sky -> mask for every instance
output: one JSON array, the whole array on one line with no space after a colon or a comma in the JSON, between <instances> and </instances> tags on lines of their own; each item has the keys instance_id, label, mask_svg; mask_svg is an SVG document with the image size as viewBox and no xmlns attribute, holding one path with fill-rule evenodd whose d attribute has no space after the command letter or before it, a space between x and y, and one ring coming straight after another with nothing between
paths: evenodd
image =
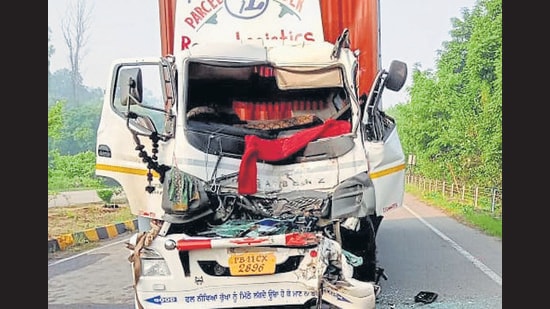
<instances>
[{"instance_id":1,"label":"sky","mask_svg":"<svg viewBox=\"0 0 550 309\"><path fill-rule=\"evenodd\" d=\"M401 60L407 64L409 73L405 86L398 92L384 91L383 106L387 108L396 104L407 102L409 97L406 89L412 82L411 72L414 64L419 63L422 70L434 69L438 50L442 48L442 43L451 39L449 33L452 27L451 17L462 18L462 8L472 9L477 0L380 0L381 50L382 67L388 69L392 60ZM88 42L84 49L84 54L80 70L86 86L106 88L111 62L120 57L161 56L158 0L96 0L87 2L91 10L91 18ZM69 67L68 50L64 42L61 27L61 21L65 15L68 5L76 0L48 0L48 25L51 30L51 43L56 49L51 59L51 71Z\"/></svg>"}]
</instances>

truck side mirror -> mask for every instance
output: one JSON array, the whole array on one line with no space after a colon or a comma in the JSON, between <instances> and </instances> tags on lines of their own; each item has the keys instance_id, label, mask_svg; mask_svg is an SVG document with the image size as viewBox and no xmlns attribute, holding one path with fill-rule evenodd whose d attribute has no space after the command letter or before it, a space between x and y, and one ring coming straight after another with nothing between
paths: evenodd
<instances>
[{"instance_id":1,"label":"truck side mirror","mask_svg":"<svg viewBox=\"0 0 550 309\"><path fill-rule=\"evenodd\" d=\"M399 91L403 86L406 80L407 76L407 67L406 63L397 60L393 60L390 65L387 78L386 79L385 86L389 89L395 91Z\"/></svg>"},{"instance_id":2,"label":"truck side mirror","mask_svg":"<svg viewBox=\"0 0 550 309\"><path fill-rule=\"evenodd\" d=\"M153 133L158 134L158 131L154 123L150 117L146 115L141 115L131 112L130 112L128 116L128 128L134 133L140 135L148 136Z\"/></svg>"},{"instance_id":3,"label":"truck side mirror","mask_svg":"<svg viewBox=\"0 0 550 309\"><path fill-rule=\"evenodd\" d=\"M121 105L124 106L138 104L142 102L143 91L142 74L140 68L124 68L119 71L119 76L121 88Z\"/></svg>"}]
</instances>

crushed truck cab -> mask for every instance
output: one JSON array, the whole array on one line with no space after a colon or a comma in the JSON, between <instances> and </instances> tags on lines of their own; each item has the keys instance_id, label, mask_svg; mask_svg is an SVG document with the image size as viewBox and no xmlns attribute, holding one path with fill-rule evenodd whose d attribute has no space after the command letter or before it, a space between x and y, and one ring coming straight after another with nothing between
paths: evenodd
<instances>
[{"instance_id":1,"label":"crushed truck cab","mask_svg":"<svg viewBox=\"0 0 550 309\"><path fill-rule=\"evenodd\" d=\"M388 70L379 69L365 93L360 94L360 51L351 48L350 29L344 28L333 43L323 39L319 2L305 1L290 14L283 1L248 1L248 11L228 0L207 2L218 7L209 24L202 18L190 19L194 10L191 3L179 1L176 15L176 40L173 54L153 58L121 59L112 62L110 87L106 92L98 133L96 174L113 179L124 189L132 212L138 217L140 230L129 243L136 294L136 308L196 306L202 308L219 308L295 306L310 307L328 303L339 308L374 308L380 272L376 262L376 233L386 211L401 206L403 201L405 163L395 121L380 108L384 89L399 91L405 82L408 69L403 62L393 61ZM319 21L316 29L294 27L294 33L309 33L318 40L254 39L249 26L225 21L239 14L244 21L268 16L264 23L285 12L289 19L306 11ZM211 27L213 17L217 17L216 29L239 34L239 38L225 36L205 41L177 29Z\"/></svg>"}]
</instances>

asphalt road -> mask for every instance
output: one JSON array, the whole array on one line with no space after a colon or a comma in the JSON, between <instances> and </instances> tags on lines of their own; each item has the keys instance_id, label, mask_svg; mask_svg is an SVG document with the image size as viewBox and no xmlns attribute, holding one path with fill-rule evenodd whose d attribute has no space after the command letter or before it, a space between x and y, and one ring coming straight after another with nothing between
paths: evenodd
<instances>
[{"instance_id":1,"label":"asphalt road","mask_svg":"<svg viewBox=\"0 0 550 309\"><path fill-rule=\"evenodd\" d=\"M414 302L414 296L421 291L435 292L438 296L435 302L426 306L430 308L445 308L498 309L502 308L502 241L460 223L448 216L438 209L426 205L411 195L406 194L404 206L389 213L381 226L377 237L379 266L385 269L389 280L381 280L382 293L378 301L380 308L408 308L421 305Z\"/></svg>"}]
</instances>

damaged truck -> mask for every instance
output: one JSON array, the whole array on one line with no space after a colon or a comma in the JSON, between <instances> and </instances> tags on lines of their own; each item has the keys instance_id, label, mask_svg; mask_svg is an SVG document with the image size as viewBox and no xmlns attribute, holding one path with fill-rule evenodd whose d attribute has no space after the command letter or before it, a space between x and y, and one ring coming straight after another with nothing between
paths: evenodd
<instances>
[{"instance_id":1,"label":"damaged truck","mask_svg":"<svg viewBox=\"0 0 550 309\"><path fill-rule=\"evenodd\" d=\"M134 283L136 308L268 308L374 308L379 289L378 280L385 275L376 260L376 234L386 212L403 204L405 160L394 119L384 112L381 104L384 90L399 91L406 81L407 65L394 59L387 70L380 68L379 0L353 1L303 0L178 0L159 0L159 8L162 56L115 60L112 65L97 134L96 175L115 180L124 190L131 210L138 218L138 230L127 244Z\"/></svg>"}]
</instances>

